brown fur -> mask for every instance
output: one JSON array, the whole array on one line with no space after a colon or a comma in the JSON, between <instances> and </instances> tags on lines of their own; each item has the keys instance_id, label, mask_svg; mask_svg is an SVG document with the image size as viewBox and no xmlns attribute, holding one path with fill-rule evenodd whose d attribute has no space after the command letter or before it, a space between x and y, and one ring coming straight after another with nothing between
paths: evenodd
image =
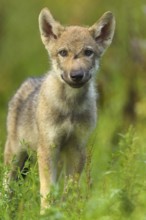
<instances>
[{"instance_id":1,"label":"brown fur","mask_svg":"<svg viewBox=\"0 0 146 220\"><path fill-rule=\"evenodd\" d=\"M12 179L16 179L17 175L17 168L22 168L26 159L27 152L27 148L31 148L37 151L40 181L41 206L42 212L49 207L47 196L49 194L51 185L56 182L59 170L57 165L62 164L62 158L64 159L65 167L67 176L73 176L81 174L85 162L86 156L85 146L88 138L91 132L94 128L96 124L96 91L94 87L95 78L95 74L98 67L99 59L111 42L114 34L115 21L111 12L105 13L97 23L90 28L75 26L64 27L54 20L50 12L46 8L41 11L39 18L39 25L42 40L50 56L52 63L52 69L45 76L38 78L31 78L25 81L18 90L10 102L7 123L7 130L8 134L5 149L5 164L10 165L11 169L5 182L8 187ZM22 147L22 139L28 144ZM15 156L15 163L12 161Z\"/></svg>"}]
</instances>

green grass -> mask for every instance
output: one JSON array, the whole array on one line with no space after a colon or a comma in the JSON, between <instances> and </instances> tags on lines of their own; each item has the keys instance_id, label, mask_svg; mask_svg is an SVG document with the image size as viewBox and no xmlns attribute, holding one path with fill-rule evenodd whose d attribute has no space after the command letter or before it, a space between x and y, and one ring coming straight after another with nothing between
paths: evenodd
<instances>
[{"instance_id":1,"label":"green grass","mask_svg":"<svg viewBox=\"0 0 146 220\"><path fill-rule=\"evenodd\" d=\"M38 219L65 220L74 220L78 219L85 220L103 219L107 220L122 219L120 220L129 219L133 220L140 219L145 219L146 213L145 214L146 199L145 201L146 193L146 182L145 178L146 174L145 165L145 153L136 132L134 128L131 126L125 134L119 134L119 140L116 148L112 149L109 154L109 149L102 151L102 140L98 139L98 144L95 136L96 132L88 144L88 154L86 166L79 185L71 179L66 183L64 189L62 182L54 187L51 194L48 199L51 204L50 210L43 216L39 215L40 204L39 185L37 163L35 160L27 174L27 176L24 180L19 173L19 181L12 184L14 194L12 198L9 198L5 193L2 183L2 176L1 174L0 186L1 190L0 201L0 205L1 209L0 214L0 219L24 219L22 220L29 219L34 220ZM5 170L1 162L1 170L3 174ZM96 159L96 153L99 149L100 155ZM100 125L97 129L100 134ZM29 166L29 161L25 166ZM102 170L98 171L101 166ZM102 160L106 157L106 161Z\"/></svg>"},{"instance_id":2,"label":"green grass","mask_svg":"<svg viewBox=\"0 0 146 220\"><path fill-rule=\"evenodd\" d=\"M0 26L1 24L0 34L0 140L0 220L40 220L79 220L146 220L146 123L146 100L145 96L146 92L146 65L145 61L146 53L145 40L146 32L145 23L146 17L145 0L121 1L111 0L107 1L87 0L79 0L78 4L74 1L45 0L41 2L33 0L20 2L17 0L1 0L0 9ZM39 189L38 166L35 160L32 165L25 180L19 174L19 182L13 182L14 196L10 199L6 194L3 187L3 176L6 169L3 164L3 153L6 136L6 126L7 104L9 100L24 79L29 76L37 76L44 72L48 69L48 58L40 39L38 28L38 15L40 11L46 5L61 23L70 24L84 24L91 25L106 11L110 10L116 15L116 33L112 44L102 59L99 74L97 78L99 91L98 110L99 117L97 127L88 144L88 148L87 163L80 181L80 186L70 180L63 190L63 180L52 190L49 200L52 205L46 216L40 216L40 200ZM29 166L28 162L25 166Z\"/></svg>"}]
</instances>

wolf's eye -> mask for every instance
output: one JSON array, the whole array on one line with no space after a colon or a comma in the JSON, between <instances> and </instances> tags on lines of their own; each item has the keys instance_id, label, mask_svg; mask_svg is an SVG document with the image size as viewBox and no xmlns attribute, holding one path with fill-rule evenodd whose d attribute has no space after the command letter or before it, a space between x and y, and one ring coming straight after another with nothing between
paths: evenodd
<instances>
[{"instance_id":1,"label":"wolf's eye","mask_svg":"<svg viewBox=\"0 0 146 220\"><path fill-rule=\"evenodd\" d=\"M68 51L65 49L61 49L63 50L60 50L58 54L63 57L64 57L68 56Z\"/></svg>"},{"instance_id":2,"label":"wolf's eye","mask_svg":"<svg viewBox=\"0 0 146 220\"><path fill-rule=\"evenodd\" d=\"M92 55L94 52L90 49L85 49L84 54L84 55L88 57Z\"/></svg>"}]
</instances>

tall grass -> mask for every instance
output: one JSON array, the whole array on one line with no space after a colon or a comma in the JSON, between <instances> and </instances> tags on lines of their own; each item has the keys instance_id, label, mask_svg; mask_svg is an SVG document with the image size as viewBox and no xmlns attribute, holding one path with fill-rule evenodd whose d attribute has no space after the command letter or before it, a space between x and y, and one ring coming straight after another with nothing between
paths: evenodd
<instances>
[{"instance_id":1,"label":"tall grass","mask_svg":"<svg viewBox=\"0 0 146 220\"><path fill-rule=\"evenodd\" d=\"M129 219L133 220L140 219L145 219L145 208L146 202L145 198L146 194L145 190L146 188L146 182L145 177L146 173L145 166L144 153L142 153L142 148L139 143L139 139L136 133L132 127L130 127L126 134L120 134L119 142L116 150L112 152L107 162L107 166L102 173L97 171L96 175L98 175L98 180L92 176L92 169L95 168L95 160L92 156L92 150L89 144L88 156L86 164L86 168L82 176L80 184L74 181L70 178L68 182L62 183L62 182L54 187L48 199L51 204L50 210L43 216L39 215L40 202L38 172L36 161L30 168L25 179L19 173L19 181L13 183L12 187L14 193L12 198L9 198L5 193L2 182L2 177L0 183L1 192L0 199L0 204L1 208L0 213L0 219L33 219L41 219L64 220L69 219L73 220L80 219L112 219L110 220L119 219ZM27 162L25 166L29 167L29 162ZM1 163L1 170L4 170ZM64 183L66 187L63 187Z\"/></svg>"}]
</instances>

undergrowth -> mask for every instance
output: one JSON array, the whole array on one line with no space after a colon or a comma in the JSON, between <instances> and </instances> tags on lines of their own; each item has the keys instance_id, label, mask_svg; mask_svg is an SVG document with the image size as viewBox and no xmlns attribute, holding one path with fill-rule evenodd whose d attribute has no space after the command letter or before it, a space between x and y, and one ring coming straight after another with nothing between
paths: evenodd
<instances>
[{"instance_id":1,"label":"undergrowth","mask_svg":"<svg viewBox=\"0 0 146 220\"><path fill-rule=\"evenodd\" d=\"M24 220L29 219L34 220L38 219L45 220L49 219L50 220L94 220L99 219L103 220L126 219L145 219L146 214L145 209L146 202L145 199L146 183L145 178L146 174L144 157L141 146L139 144L139 139L131 126L126 134L120 134L120 140L116 150L113 151L108 163L108 166L99 178L98 182L92 175L92 170L94 163L93 155L95 146L89 145L86 167L79 184L71 178L68 181L62 182L53 187L48 199L52 207L47 211L45 215L40 216L39 211L40 207L39 182L38 175L37 162L34 162L31 167L28 160L25 166L25 172L26 178L23 178L19 171L19 181L13 182L12 186L13 190L13 196L9 198L4 189L2 177L5 171L6 171L1 162L1 172L0 187L1 191L0 198L0 219L8 220L9 219ZM27 167L29 169L26 176Z\"/></svg>"}]
</instances>

